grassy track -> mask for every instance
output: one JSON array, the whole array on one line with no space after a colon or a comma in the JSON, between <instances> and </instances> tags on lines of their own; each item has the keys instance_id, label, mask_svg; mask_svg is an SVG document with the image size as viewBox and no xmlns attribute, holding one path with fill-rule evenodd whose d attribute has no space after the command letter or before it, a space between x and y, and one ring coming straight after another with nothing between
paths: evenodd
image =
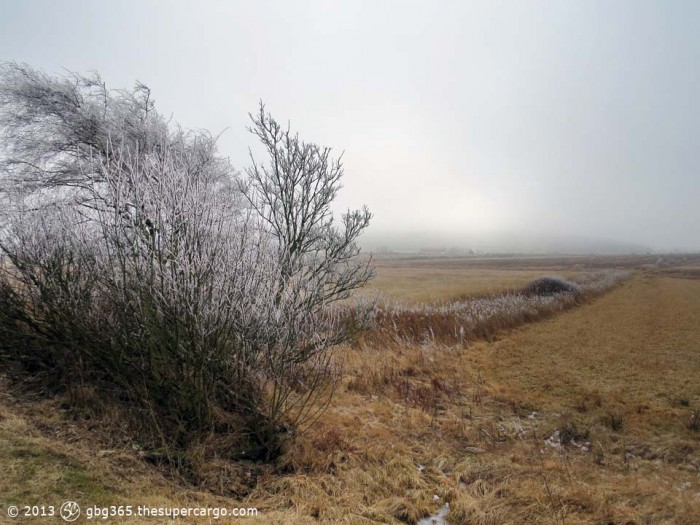
<instances>
[{"instance_id":1,"label":"grassy track","mask_svg":"<svg viewBox=\"0 0 700 525\"><path fill-rule=\"evenodd\" d=\"M345 377L332 405L315 427L294 441L277 471L269 466L249 464L211 466L213 487L239 495L227 501L194 488L180 489L126 447L106 449L85 422L65 420L55 401L16 402L9 394L0 398L0 461L4 474L0 479L0 523L5 523L5 507L11 503L39 503L49 495L53 500L71 497L86 504L128 503L217 505L222 503L259 507L261 516L242 523L342 523L413 522L450 502L450 523L491 524L542 523L697 524L700 513L700 431L693 429L690 417L700 406L700 284L692 272L674 276L642 273L596 300L546 320L499 335L499 340L462 347L388 344L380 349L364 345L344 349ZM384 286L401 290L411 287L399 274L385 274ZM250 491L240 481L247 476L257 477L257 487ZM138 525L155 521L134 519L121 522ZM40 523L33 519L14 523ZM504 285L496 280L493 289Z\"/></svg>"}]
</instances>

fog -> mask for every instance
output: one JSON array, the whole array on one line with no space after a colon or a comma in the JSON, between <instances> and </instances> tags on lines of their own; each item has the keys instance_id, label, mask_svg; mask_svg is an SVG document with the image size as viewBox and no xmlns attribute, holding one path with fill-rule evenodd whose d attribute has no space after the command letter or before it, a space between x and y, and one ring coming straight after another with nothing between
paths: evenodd
<instances>
[{"instance_id":1,"label":"fog","mask_svg":"<svg viewBox=\"0 0 700 525\"><path fill-rule=\"evenodd\" d=\"M369 248L411 249L449 247L490 251L639 251L700 250L700 133L700 66L700 3L688 1L468 2L327 2L21 1L0 0L0 60L23 61L48 73L99 71L109 87L131 87L136 78L151 87L159 110L185 126L221 133L220 148L242 170L254 140L246 131L247 117L261 98L276 118L290 123L305 138L344 151L345 176L337 210L366 204L375 215L365 241Z\"/></svg>"}]
</instances>

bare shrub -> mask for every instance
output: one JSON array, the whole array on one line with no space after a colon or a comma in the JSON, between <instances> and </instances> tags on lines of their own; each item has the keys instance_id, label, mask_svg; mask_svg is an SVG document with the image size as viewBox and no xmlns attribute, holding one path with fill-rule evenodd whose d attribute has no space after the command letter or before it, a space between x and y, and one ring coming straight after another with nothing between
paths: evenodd
<instances>
[{"instance_id":1,"label":"bare shrub","mask_svg":"<svg viewBox=\"0 0 700 525\"><path fill-rule=\"evenodd\" d=\"M564 293L570 293L575 294L580 293L580 288L576 283L557 276L546 276L533 281L523 288L523 294L527 296L549 296Z\"/></svg>"},{"instance_id":2,"label":"bare shrub","mask_svg":"<svg viewBox=\"0 0 700 525\"><path fill-rule=\"evenodd\" d=\"M367 263L357 263L356 239L371 219L368 211L347 213L339 230L333 225L329 207L340 186L342 163L330 160L329 151L284 133L261 105L256 134L267 145L273 170L254 165L245 181L216 153L216 141L207 133L193 133L169 126L155 110L148 89L140 85L132 92L109 92L96 76L54 79L25 66L4 64L0 81L0 125L5 143L0 160L0 195L6 204L0 220L0 248L9 261L0 276L0 357L21 374L43 372L48 386L95 384L107 395L129 403L143 442L177 465L188 460L182 453L212 432L231 433L241 439L227 440L230 457L272 457L290 431L310 423L326 407L338 372L330 350L363 324L368 310L336 305L373 275Z\"/></svg>"}]
</instances>

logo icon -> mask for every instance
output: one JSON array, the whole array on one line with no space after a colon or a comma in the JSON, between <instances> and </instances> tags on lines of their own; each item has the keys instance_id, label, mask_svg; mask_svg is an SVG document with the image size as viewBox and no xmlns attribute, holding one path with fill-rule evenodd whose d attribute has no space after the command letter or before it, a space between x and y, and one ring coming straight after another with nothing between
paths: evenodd
<instances>
[{"instance_id":1,"label":"logo icon","mask_svg":"<svg viewBox=\"0 0 700 525\"><path fill-rule=\"evenodd\" d=\"M60 515L64 521L68 522L72 522L76 520L80 515L80 507L76 502L68 501L63 503L60 509Z\"/></svg>"}]
</instances>

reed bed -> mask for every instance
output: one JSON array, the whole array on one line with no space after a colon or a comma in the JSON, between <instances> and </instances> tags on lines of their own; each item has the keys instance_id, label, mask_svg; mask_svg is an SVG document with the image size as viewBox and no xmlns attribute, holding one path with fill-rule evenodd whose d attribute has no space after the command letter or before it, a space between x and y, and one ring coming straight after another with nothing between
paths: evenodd
<instances>
[{"instance_id":1,"label":"reed bed","mask_svg":"<svg viewBox=\"0 0 700 525\"><path fill-rule=\"evenodd\" d=\"M497 332L547 317L598 296L626 279L631 273L624 271L609 271L583 274L571 279L554 276L540 278L519 289L497 294L458 298L453 300L419 304L406 303L384 299L379 301L374 313L375 329L368 337L383 339L388 337L401 343L424 343L463 344L476 339L491 340Z\"/></svg>"}]
</instances>

